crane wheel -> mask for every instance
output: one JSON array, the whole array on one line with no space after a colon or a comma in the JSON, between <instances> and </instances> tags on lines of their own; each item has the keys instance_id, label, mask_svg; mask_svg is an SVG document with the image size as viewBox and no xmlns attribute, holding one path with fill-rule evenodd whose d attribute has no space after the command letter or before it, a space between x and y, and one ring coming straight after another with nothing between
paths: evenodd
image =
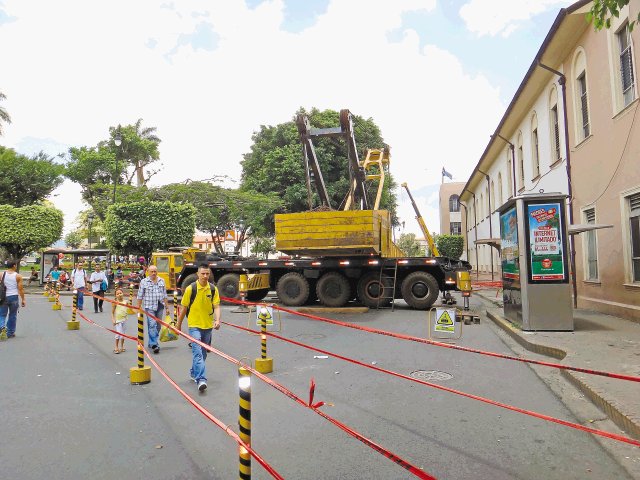
<instances>
[{"instance_id":1,"label":"crane wheel","mask_svg":"<svg viewBox=\"0 0 640 480\"><path fill-rule=\"evenodd\" d=\"M216 285L218 289L220 296L238 300L240 299L239 282L239 275L234 273L227 273L220 278Z\"/></svg>"},{"instance_id":2,"label":"crane wheel","mask_svg":"<svg viewBox=\"0 0 640 480\"><path fill-rule=\"evenodd\" d=\"M349 281L345 276L338 272L327 272L318 281L316 288L316 292L319 299L322 304L328 307L341 307L345 305L351 297L351 287Z\"/></svg>"},{"instance_id":3,"label":"crane wheel","mask_svg":"<svg viewBox=\"0 0 640 480\"><path fill-rule=\"evenodd\" d=\"M429 309L438 298L439 292L439 286L437 280L429 273L422 271L418 271L410 274L403 280L401 287L402 297L411 308L422 310Z\"/></svg>"},{"instance_id":4,"label":"crane wheel","mask_svg":"<svg viewBox=\"0 0 640 480\"><path fill-rule=\"evenodd\" d=\"M310 287L308 281L302 274L295 272L289 272L282 276L277 283L276 290L280 302L288 306L299 306L305 304L309 296Z\"/></svg>"},{"instance_id":5,"label":"crane wheel","mask_svg":"<svg viewBox=\"0 0 640 480\"><path fill-rule=\"evenodd\" d=\"M383 278L381 281L379 273L371 272L364 275L359 281L357 287L357 295L360 302L364 305L370 308L374 308L388 306L391 302L393 285L391 279Z\"/></svg>"},{"instance_id":6,"label":"crane wheel","mask_svg":"<svg viewBox=\"0 0 640 480\"><path fill-rule=\"evenodd\" d=\"M189 285L197 281L198 277L196 273L193 273L184 278L184 279L181 284L181 289L183 295L185 293L184 292Z\"/></svg>"}]
</instances>

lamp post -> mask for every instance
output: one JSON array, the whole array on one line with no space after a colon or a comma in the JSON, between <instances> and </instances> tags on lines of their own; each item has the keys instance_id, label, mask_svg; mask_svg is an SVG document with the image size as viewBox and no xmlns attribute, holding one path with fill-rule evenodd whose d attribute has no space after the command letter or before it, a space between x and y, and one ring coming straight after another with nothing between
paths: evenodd
<instances>
[{"instance_id":1,"label":"lamp post","mask_svg":"<svg viewBox=\"0 0 640 480\"><path fill-rule=\"evenodd\" d=\"M116 202L116 192L119 175L118 174L118 155L116 152L115 163L114 185L113 192L113 202L111 203L115 204ZM116 147L120 147L122 143L122 138L120 132L118 131L114 139L114 144L115 142Z\"/></svg>"},{"instance_id":2,"label":"lamp post","mask_svg":"<svg viewBox=\"0 0 640 480\"><path fill-rule=\"evenodd\" d=\"M93 248L92 247L91 238L91 231L92 223L94 219L94 217L93 213L89 213L87 217L88 225L88 231L89 231L88 235L88 239L89 249Z\"/></svg>"}]
</instances>

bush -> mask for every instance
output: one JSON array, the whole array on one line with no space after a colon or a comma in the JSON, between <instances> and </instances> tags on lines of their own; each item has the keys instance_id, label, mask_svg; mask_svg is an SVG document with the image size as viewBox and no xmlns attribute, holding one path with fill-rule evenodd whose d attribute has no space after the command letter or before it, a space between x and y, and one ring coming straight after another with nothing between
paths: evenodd
<instances>
[{"instance_id":1,"label":"bush","mask_svg":"<svg viewBox=\"0 0 640 480\"><path fill-rule=\"evenodd\" d=\"M464 240L463 236L459 235L454 235L445 234L437 236L436 241L436 246L441 256L446 256L455 259L459 259L463 252L464 248Z\"/></svg>"}]
</instances>

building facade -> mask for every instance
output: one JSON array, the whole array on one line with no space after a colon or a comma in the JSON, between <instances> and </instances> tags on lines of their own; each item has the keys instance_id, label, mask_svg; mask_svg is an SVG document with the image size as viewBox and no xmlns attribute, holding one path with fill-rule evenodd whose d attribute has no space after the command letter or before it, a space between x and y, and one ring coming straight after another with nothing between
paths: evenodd
<instances>
[{"instance_id":1,"label":"building facade","mask_svg":"<svg viewBox=\"0 0 640 480\"><path fill-rule=\"evenodd\" d=\"M567 195L567 217L574 230L588 230L571 236L575 258L575 288L578 307L592 309L640 321L640 121L636 122L638 105L637 66L634 45L640 41L640 31L628 29L629 21L636 18L640 7L640 0L632 0L608 30L596 32L584 17L592 2L581 1L561 10L514 97L461 194L461 201L468 207L468 260L481 271L500 271L500 251L490 246L492 240L500 237L497 209L512 196L541 192L559 192Z\"/></svg>"}]
</instances>

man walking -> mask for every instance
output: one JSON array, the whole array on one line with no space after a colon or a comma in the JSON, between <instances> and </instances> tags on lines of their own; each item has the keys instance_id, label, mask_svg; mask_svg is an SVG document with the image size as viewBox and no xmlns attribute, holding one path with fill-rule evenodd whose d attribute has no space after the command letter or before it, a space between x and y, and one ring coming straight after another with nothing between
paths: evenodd
<instances>
[{"instance_id":1,"label":"man walking","mask_svg":"<svg viewBox=\"0 0 640 480\"><path fill-rule=\"evenodd\" d=\"M0 339L11 338L15 337L15 333L17 320L17 315L19 308L18 297L20 297L22 307L26 307L25 297L23 287L23 280L21 275L17 274L15 260L11 259L7 263L8 270L1 275L0 279L4 284L6 288L6 300L0 307Z\"/></svg>"},{"instance_id":2,"label":"man walking","mask_svg":"<svg viewBox=\"0 0 640 480\"><path fill-rule=\"evenodd\" d=\"M147 315L148 345L156 355L159 353L158 339L160 326L150 315L154 315L157 318L162 318L164 310L169 311L166 289L164 280L157 275L157 267L153 265L148 268L148 276L141 280L137 296L138 302L138 308L143 307Z\"/></svg>"},{"instance_id":3,"label":"man walking","mask_svg":"<svg viewBox=\"0 0 640 480\"><path fill-rule=\"evenodd\" d=\"M211 345L212 329L220 329L221 314L219 293L217 288L209 283L210 269L206 263L201 263L198 269L198 280L187 287L183 294L181 303L183 307L179 313L177 329L181 330L183 320L186 314L187 319L189 335L207 345ZM207 387L207 383L205 363L207 356L207 351L195 342L191 342L192 354L192 366L190 372L191 378L196 382L198 390L202 393Z\"/></svg>"},{"instance_id":4,"label":"man walking","mask_svg":"<svg viewBox=\"0 0 640 480\"><path fill-rule=\"evenodd\" d=\"M72 271L71 280L72 285L75 290L77 290L77 306L78 310L83 310L84 293L86 286L87 282L87 278L86 273L83 268L83 262L78 262L75 269Z\"/></svg>"}]
</instances>

